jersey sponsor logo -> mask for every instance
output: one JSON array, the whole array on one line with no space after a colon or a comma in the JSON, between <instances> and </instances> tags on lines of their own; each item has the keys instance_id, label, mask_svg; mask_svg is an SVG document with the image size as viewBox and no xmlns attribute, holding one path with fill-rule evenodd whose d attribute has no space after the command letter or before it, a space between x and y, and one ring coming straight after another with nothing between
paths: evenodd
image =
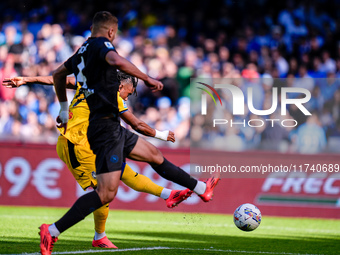
<instances>
[{"instance_id":1,"label":"jersey sponsor logo","mask_svg":"<svg viewBox=\"0 0 340 255\"><path fill-rule=\"evenodd\" d=\"M113 49L115 47L109 42L104 42L105 46L109 49Z\"/></svg>"}]
</instances>

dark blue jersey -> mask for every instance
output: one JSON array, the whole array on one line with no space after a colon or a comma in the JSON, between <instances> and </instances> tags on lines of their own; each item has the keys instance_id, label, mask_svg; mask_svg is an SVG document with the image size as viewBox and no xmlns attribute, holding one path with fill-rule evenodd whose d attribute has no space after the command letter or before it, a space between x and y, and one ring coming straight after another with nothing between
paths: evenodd
<instances>
[{"instance_id":1,"label":"dark blue jersey","mask_svg":"<svg viewBox=\"0 0 340 255\"><path fill-rule=\"evenodd\" d=\"M111 115L115 116L119 116L119 113L117 99L117 94L119 87L119 82L117 76L117 69L106 62L105 57L109 51L116 51L114 47L108 39L103 37L94 38L90 37L83 44L74 55L67 60L64 64L66 68L74 74L76 78L76 82L79 82L81 86L81 92L85 95L90 111L89 121Z\"/></svg>"}]
</instances>

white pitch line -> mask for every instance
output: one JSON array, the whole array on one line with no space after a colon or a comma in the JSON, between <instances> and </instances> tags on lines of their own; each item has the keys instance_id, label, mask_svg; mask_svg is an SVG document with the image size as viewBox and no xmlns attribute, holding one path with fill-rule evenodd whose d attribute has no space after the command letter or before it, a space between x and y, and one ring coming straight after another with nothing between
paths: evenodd
<instances>
[{"instance_id":1,"label":"white pitch line","mask_svg":"<svg viewBox=\"0 0 340 255\"><path fill-rule=\"evenodd\" d=\"M140 247L142 248L137 248L117 249L113 249L91 250L78 251L62 252L55 252L51 253L54 255L73 254L95 253L112 252L110 253L119 252L127 252L140 251L147 250L145 251L154 250L174 250L195 251L218 252L222 252L224 253L229 252L234 253L255 254L281 255L321 255L319 254L304 254L296 253L278 252L274 252L252 251L233 250L211 249L201 249L187 248L165 247ZM0 254L1 255L40 255L40 253L22 253L20 254Z\"/></svg>"}]
</instances>

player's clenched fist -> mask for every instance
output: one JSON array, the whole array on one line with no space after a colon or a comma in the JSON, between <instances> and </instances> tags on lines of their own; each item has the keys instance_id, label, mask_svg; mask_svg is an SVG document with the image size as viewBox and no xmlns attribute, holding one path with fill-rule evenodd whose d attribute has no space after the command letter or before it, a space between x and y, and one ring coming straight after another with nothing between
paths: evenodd
<instances>
[{"instance_id":1,"label":"player's clenched fist","mask_svg":"<svg viewBox=\"0 0 340 255\"><path fill-rule=\"evenodd\" d=\"M149 87L150 88L152 92L154 92L162 90L164 85L163 84L163 83L157 80L150 77L147 77L149 78L145 81L145 85Z\"/></svg>"},{"instance_id":2,"label":"player's clenched fist","mask_svg":"<svg viewBox=\"0 0 340 255\"><path fill-rule=\"evenodd\" d=\"M175 142L175 137L173 132L168 130L164 131L160 131L156 129L155 130L155 138L157 138L164 141L168 141Z\"/></svg>"},{"instance_id":3,"label":"player's clenched fist","mask_svg":"<svg viewBox=\"0 0 340 255\"><path fill-rule=\"evenodd\" d=\"M167 141L170 141L174 143L175 141L175 136L173 132L171 131L170 130L167 138Z\"/></svg>"}]
</instances>

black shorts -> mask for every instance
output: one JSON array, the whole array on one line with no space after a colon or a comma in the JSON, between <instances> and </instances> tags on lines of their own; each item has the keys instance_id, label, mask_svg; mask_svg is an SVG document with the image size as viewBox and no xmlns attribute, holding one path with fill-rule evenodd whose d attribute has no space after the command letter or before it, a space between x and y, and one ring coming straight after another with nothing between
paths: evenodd
<instances>
[{"instance_id":1,"label":"black shorts","mask_svg":"<svg viewBox=\"0 0 340 255\"><path fill-rule=\"evenodd\" d=\"M117 171L121 170L123 164L126 158L134 148L138 140L138 136L121 126L120 123L113 119L98 119L94 121L91 121L89 125L87 134L89 143L92 150L96 156L96 163L95 161L97 175L103 173Z\"/></svg>"}]
</instances>

